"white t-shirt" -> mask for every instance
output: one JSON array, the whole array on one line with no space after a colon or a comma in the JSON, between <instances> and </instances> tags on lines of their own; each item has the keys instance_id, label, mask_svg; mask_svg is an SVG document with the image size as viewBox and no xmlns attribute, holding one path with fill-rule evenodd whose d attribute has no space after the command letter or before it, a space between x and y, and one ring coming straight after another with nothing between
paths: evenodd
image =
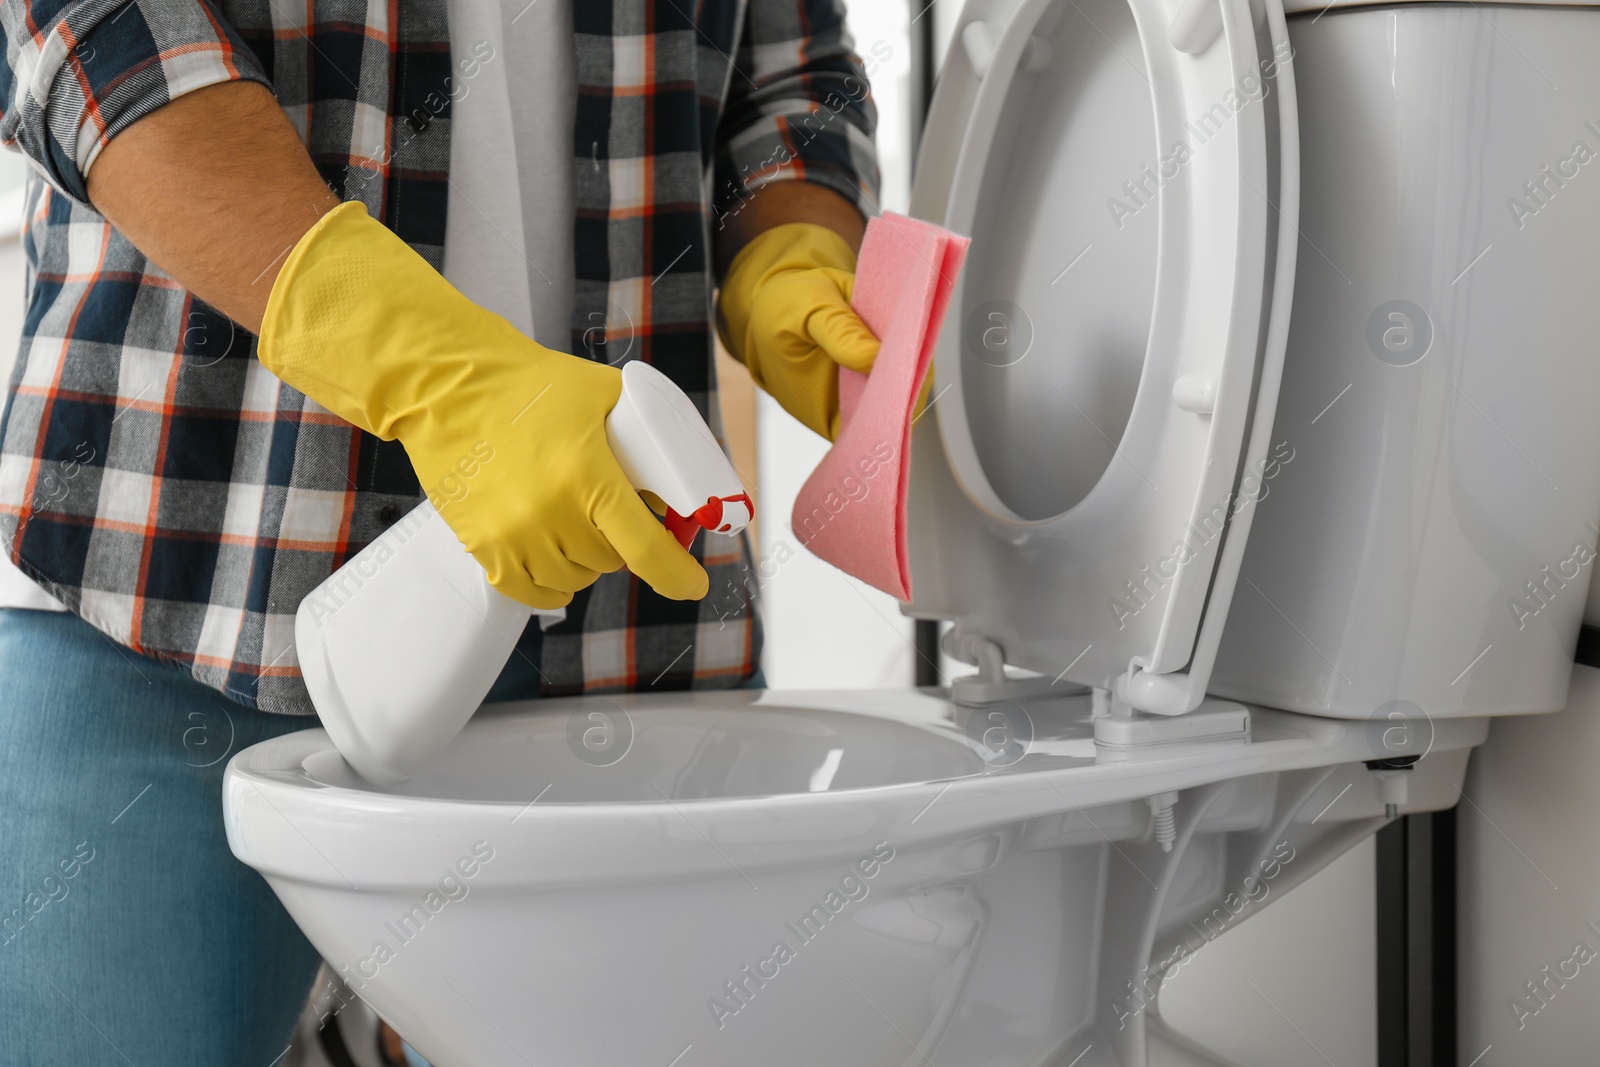
<instances>
[{"instance_id":1,"label":"white t-shirt","mask_svg":"<svg viewBox=\"0 0 1600 1067\"><path fill-rule=\"evenodd\" d=\"M469 298L500 315L547 347L569 352L573 274L574 183L572 133L576 103L576 77L570 8L566 0L450 0L452 127L444 275ZM0 606L62 611L66 608L0 554Z\"/></svg>"},{"instance_id":2,"label":"white t-shirt","mask_svg":"<svg viewBox=\"0 0 1600 1067\"><path fill-rule=\"evenodd\" d=\"M574 153L572 141L577 92L570 6L566 0L450 0L454 105L444 274L472 300L500 315L547 347L568 352L573 285Z\"/></svg>"}]
</instances>

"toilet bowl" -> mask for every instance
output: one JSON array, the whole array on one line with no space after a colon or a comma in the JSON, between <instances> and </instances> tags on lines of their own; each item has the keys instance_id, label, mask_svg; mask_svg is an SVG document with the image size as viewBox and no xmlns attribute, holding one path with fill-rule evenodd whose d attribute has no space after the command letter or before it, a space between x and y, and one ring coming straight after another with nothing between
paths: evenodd
<instances>
[{"instance_id":1,"label":"toilet bowl","mask_svg":"<svg viewBox=\"0 0 1600 1067\"><path fill-rule=\"evenodd\" d=\"M1198 951L1396 815L1451 807L1489 718L1563 706L1600 519L1598 361L1600 244L1600 9L1573 5L1318 5L1270 0L969 0L956 28L923 139L911 212L973 238L934 357L940 394L914 431L908 523L915 617L945 621L944 651L979 669L944 689L597 696L483 708L436 764L409 783L380 789L353 775L320 729L284 736L235 755L223 787L229 844L269 882L333 968L438 1067L518 1065L1082 1067L1221 1062L1161 1027L1158 992Z\"/></svg>"},{"instance_id":2,"label":"toilet bowl","mask_svg":"<svg viewBox=\"0 0 1600 1067\"><path fill-rule=\"evenodd\" d=\"M1384 823L1384 781L1364 761L1428 751L1406 776L1405 812L1453 806L1470 749L1485 737L1485 719L1451 719L1395 745L1361 724L1253 708L1252 740L1159 746L1110 761L1094 739L1092 695L1078 692L969 712L933 691L620 695L485 707L428 773L384 790L356 778L321 729L286 735L237 755L225 783L230 844L267 878L295 920L345 981L436 1065L590 1064L875 1065L924 1062L995 1065L1140 1063L1157 986L1213 940ZM1148 800L1173 793L1169 831L1160 834Z\"/></svg>"}]
</instances>

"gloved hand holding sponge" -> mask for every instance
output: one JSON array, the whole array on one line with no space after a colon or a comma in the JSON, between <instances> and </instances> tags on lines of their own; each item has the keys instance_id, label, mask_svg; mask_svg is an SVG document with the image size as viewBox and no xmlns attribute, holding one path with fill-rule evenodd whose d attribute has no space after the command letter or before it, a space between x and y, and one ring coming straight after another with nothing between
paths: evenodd
<instances>
[{"instance_id":1,"label":"gloved hand holding sponge","mask_svg":"<svg viewBox=\"0 0 1600 1067\"><path fill-rule=\"evenodd\" d=\"M723 283L720 300L725 342L731 353L745 363L754 381L811 430L833 441L839 433L838 369L842 366L864 373L870 372L880 344L850 307L856 267L856 254L839 234L825 227L809 223L789 223L767 229L749 242L733 259Z\"/></svg>"},{"instance_id":2,"label":"gloved hand holding sponge","mask_svg":"<svg viewBox=\"0 0 1600 1067\"><path fill-rule=\"evenodd\" d=\"M440 514L502 593L536 608L562 607L603 573L626 567L665 597L687 601L705 596L708 575L643 503L610 450L604 422L622 392L619 369L543 348L500 317L475 305L356 201L327 212L294 246L274 283L260 336L259 359L277 376L355 426L405 446L422 486L441 506Z\"/></svg>"}]
</instances>

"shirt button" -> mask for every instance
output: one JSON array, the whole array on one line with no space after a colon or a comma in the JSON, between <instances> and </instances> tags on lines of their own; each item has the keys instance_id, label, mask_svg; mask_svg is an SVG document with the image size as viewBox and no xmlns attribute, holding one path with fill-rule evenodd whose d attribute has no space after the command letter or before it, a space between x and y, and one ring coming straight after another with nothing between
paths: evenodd
<instances>
[{"instance_id":1,"label":"shirt button","mask_svg":"<svg viewBox=\"0 0 1600 1067\"><path fill-rule=\"evenodd\" d=\"M413 132L419 134L425 131L431 125L431 117L425 109L417 108L406 119L407 124Z\"/></svg>"},{"instance_id":2,"label":"shirt button","mask_svg":"<svg viewBox=\"0 0 1600 1067\"><path fill-rule=\"evenodd\" d=\"M395 504L386 504L381 507L378 512L378 519L386 527L396 522L400 515L400 509Z\"/></svg>"}]
</instances>

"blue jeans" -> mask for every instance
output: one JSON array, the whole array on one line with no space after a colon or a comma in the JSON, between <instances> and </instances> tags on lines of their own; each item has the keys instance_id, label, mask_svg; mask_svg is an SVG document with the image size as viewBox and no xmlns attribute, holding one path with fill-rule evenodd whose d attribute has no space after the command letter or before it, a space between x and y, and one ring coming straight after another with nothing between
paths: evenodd
<instances>
[{"instance_id":1,"label":"blue jeans","mask_svg":"<svg viewBox=\"0 0 1600 1067\"><path fill-rule=\"evenodd\" d=\"M315 974L319 958L258 874L233 858L225 839L220 802L222 775L229 755L261 740L317 725L313 718L271 715L233 704L176 669L122 650L75 616L0 608L0 1063L10 1067L267 1067L284 1051Z\"/></svg>"}]
</instances>

